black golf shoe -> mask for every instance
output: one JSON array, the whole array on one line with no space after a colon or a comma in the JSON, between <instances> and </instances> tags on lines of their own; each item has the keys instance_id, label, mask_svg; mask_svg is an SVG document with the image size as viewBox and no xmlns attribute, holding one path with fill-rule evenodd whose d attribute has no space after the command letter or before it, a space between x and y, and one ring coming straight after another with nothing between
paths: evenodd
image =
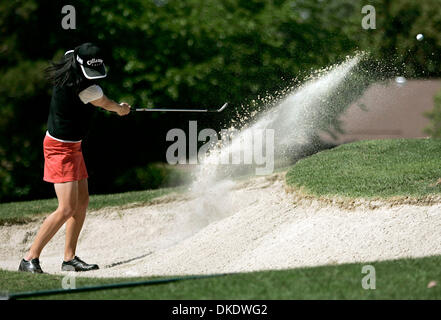
<instances>
[{"instance_id":1,"label":"black golf shoe","mask_svg":"<svg viewBox=\"0 0 441 320\"><path fill-rule=\"evenodd\" d=\"M40 265L39 259L37 258L31 259L33 260L28 261L24 259L21 261L19 266L18 271L28 272L35 273L44 273L41 268Z\"/></svg>"},{"instance_id":2,"label":"black golf shoe","mask_svg":"<svg viewBox=\"0 0 441 320\"><path fill-rule=\"evenodd\" d=\"M75 256L73 260L67 261L63 261L61 269L63 271L86 271L95 270L99 269L98 265L94 264L88 264L80 259L79 257Z\"/></svg>"}]
</instances>

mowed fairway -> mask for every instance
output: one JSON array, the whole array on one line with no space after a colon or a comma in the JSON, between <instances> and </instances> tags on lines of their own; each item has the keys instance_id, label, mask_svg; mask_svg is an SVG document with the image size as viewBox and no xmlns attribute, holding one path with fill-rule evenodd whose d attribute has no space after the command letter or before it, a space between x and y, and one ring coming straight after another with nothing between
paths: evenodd
<instances>
[{"instance_id":1,"label":"mowed fairway","mask_svg":"<svg viewBox=\"0 0 441 320\"><path fill-rule=\"evenodd\" d=\"M373 262L376 272L376 278L375 289L363 290L362 279L367 275L362 273L363 264L352 264L288 270L259 272L228 275L205 279L187 280L166 284L150 286L137 286L132 288L101 290L79 293L73 293L41 296L37 299L441 299L441 293L441 256L416 259L404 259L395 261ZM21 274L7 271L0 271L1 287L10 293L36 290L61 289L62 276ZM139 278L97 279L76 277L76 283L78 287L87 286L93 286L131 281L147 280L150 278ZM428 288L429 283L437 282L436 286Z\"/></svg>"},{"instance_id":2,"label":"mowed fairway","mask_svg":"<svg viewBox=\"0 0 441 320\"><path fill-rule=\"evenodd\" d=\"M441 139L392 139L390 140L371 140L342 145L331 150L321 152L300 161L288 171L286 178L288 185L300 188L307 193L318 196L336 196L370 198L411 197L421 199L431 195L441 196Z\"/></svg>"},{"instance_id":3,"label":"mowed fairway","mask_svg":"<svg viewBox=\"0 0 441 320\"><path fill-rule=\"evenodd\" d=\"M51 199L5 203L0 204L0 225L4 224L25 223L30 221L37 217L54 211L57 207L57 201L56 197ZM89 210L96 210L109 207L117 206L119 207L129 205L132 207L145 205L154 199L173 192L179 192L180 188L163 188L165 189L160 189L141 191L136 191L116 194L102 195L93 195L90 197Z\"/></svg>"}]
</instances>

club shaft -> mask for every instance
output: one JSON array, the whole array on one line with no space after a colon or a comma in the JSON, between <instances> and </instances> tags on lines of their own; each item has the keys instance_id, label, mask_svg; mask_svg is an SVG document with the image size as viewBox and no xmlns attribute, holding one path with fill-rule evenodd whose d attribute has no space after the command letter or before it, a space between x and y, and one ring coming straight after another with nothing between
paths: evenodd
<instances>
[{"instance_id":1,"label":"club shaft","mask_svg":"<svg viewBox=\"0 0 441 320\"><path fill-rule=\"evenodd\" d=\"M133 110L136 110L134 111L151 112L216 112L216 110L212 111L210 111L206 109L161 109L143 108L138 108Z\"/></svg>"},{"instance_id":2,"label":"club shaft","mask_svg":"<svg viewBox=\"0 0 441 320\"><path fill-rule=\"evenodd\" d=\"M133 111L140 112L196 112L200 113L215 112L220 112L224 110L228 105L228 103L225 103L221 108L217 110L199 109L168 109L148 108L136 108L131 110L131 112L135 112Z\"/></svg>"}]
</instances>

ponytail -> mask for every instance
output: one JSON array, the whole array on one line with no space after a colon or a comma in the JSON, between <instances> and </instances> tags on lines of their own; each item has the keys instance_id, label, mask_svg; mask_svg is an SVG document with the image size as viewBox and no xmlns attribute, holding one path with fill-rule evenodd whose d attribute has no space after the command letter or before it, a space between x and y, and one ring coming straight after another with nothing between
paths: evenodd
<instances>
[{"instance_id":1,"label":"ponytail","mask_svg":"<svg viewBox=\"0 0 441 320\"><path fill-rule=\"evenodd\" d=\"M63 57L60 61L52 61L50 66L45 69L46 74L48 79L53 85L57 87L70 86L78 87L82 80L81 74L79 73L77 65L76 66L75 56L72 50L69 50Z\"/></svg>"}]
</instances>

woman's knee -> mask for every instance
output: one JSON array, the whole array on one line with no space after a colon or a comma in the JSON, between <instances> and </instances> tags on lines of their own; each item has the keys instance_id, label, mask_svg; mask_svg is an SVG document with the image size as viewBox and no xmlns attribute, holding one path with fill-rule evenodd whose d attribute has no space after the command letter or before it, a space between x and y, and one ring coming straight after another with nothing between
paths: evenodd
<instances>
[{"instance_id":1,"label":"woman's knee","mask_svg":"<svg viewBox=\"0 0 441 320\"><path fill-rule=\"evenodd\" d=\"M76 207L70 206L61 206L63 207L58 207L57 211L66 219L68 219L74 215L77 209Z\"/></svg>"}]
</instances>

